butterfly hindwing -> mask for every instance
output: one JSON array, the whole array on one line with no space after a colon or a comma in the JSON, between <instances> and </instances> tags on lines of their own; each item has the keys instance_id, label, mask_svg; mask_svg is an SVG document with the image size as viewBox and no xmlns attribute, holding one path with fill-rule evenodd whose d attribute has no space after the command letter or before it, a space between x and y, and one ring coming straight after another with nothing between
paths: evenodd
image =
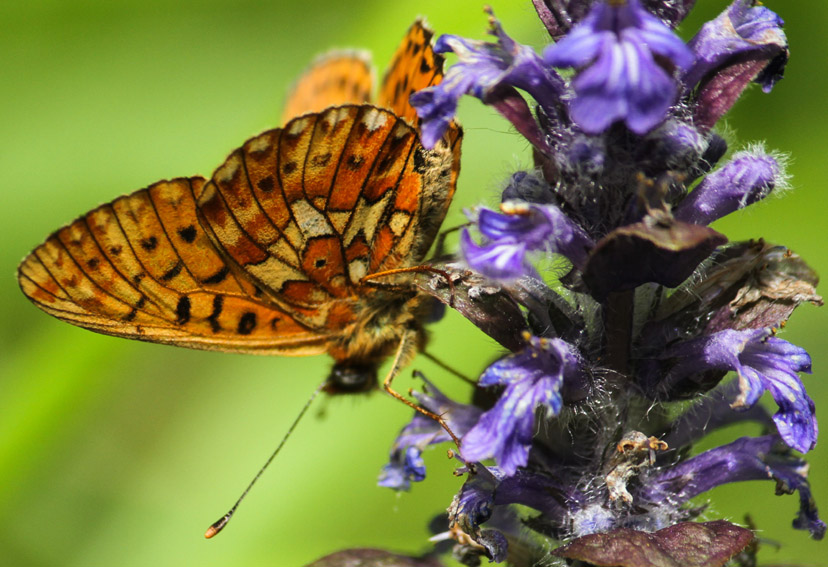
<instances>
[{"instance_id":1,"label":"butterfly hindwing","mask_svg":"<svg viewBox=\"0 0 828 567\"><path fill-rule=\"evenodd\" d=\"M181 179L161 182L97 208L56 232L26 258L19 267L19 282L24 293L44 311L73 324L106 334L212 350L255 351L289 354L308 354L325 351L318 334L297 323L289 313L256 298L256 288L249 282L236 276L201 228L196 215L194 194L205 181L200 178Z\"/></svg>"}]
</instances>

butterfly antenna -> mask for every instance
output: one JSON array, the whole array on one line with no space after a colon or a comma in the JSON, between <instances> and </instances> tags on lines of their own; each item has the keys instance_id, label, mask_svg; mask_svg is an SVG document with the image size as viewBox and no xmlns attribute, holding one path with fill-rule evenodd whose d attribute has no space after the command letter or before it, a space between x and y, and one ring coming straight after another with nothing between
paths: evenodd
<instances>
[{"instance_id":1,"label":"butterfly antenna","mask_svg":"<svg viewBox=\"0 0 828 567\"><path fill-rule=\"evenodd\" d=\"M322 382L313 392L285 434L283 438L276 448L248 485L236 502L224 516L212 524L205 532L204 537L210 539L219 533L227 525L239 506L251 489L271 463L282 448L315 399L325 386L326 382Z\"/></svg>"}]
</instances>

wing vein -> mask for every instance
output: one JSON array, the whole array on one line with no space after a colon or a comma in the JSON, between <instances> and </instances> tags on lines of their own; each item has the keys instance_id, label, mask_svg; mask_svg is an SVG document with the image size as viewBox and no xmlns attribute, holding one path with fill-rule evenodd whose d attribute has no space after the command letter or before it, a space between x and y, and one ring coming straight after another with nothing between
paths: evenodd
<instances>
[{"instance_id":1,"label":"wing vein","mask_svg":"<svg viewBox=\"0 0 828 567\"><path fill-rule=\"evenodd\" d=\"M270 256L269 251L261 246L244 227L236 215L233 211L218 184L213 181L216 192L223 202L227 213L231 216L238 227L239 231L245 235L251 243L259 249L266 257L266 258ZM214 230L212 234L215 234ZM217 238L220 243L221 241Z\"/></svg>"},{"instance_id":2,"label":"wing vein","mask_svg":"<svg viewBox=\"0 0 828 567\"><path fill-rule=\"evenodd\" d=\"M133 306L119 298L104 288L83 268L81 264L72 253L69 249L62 241L60 237L56 236L55 240L65 252L85 278L106 295L118 302L131 308L133 308Z\"/></svg>"},{"instance_id":3,"label":"wing vein","mask_svg":"<svg viewBox=\"0 0 828 567\"><path fill-rule=\"evenodd\" d=\"M208 236L207 240L214 248L227 267L229 271L229 275L235 280L240 290L244 291L244 285L237 275L236 270L230 268L236 265L236 263L227 258L224 252L213 243L217 241L217 237L215 241ZM191 177L186 177L190 193L192 196L195 209L195 219L206 234L208 230L215 235L215 234L209 226L208 222L206 226L198 212L197 199L193 186Z\"/></svg>"},{"instance_id":4,"label":"wing vein","mask_svg":"<svg viewBox=\"0 0 828 567\"><path fill-rule=\"evenodd\" d=\"M296 252L296 249L286 236L283 230L278 227L273 220L267 213L255 193L249 174L246 157L246 153L242 148L241 153L241 161L249 189L252 197L263 216L267 219L269 224L273 227L278 234L280 239L286 242L288 246ZM279 258L281 260L285 259ZM268 253L270 255L269 250Z\"/></svg>"},{"instance_id":5,"label":"wing vein","mask_svg":"<svg viewBox=\"0 0 828 567\"><path fill-rule=\"evenodd\" d=\"M129 247L132 254L140 268L144 276L149 278L154 281L160 286L165 289L170 289L158 281L147 268L145 264L141 260L135 249L132 242L122 224L118 212L112 204L108 205L111 208L113 217L126 242ZM157 302L152 296L152 294L146 293L145 294L148 298L162 313L166 311L166 308Z\"/></svg>"},{"instance_id":6,"label":"wing vein","mask_svg":"<svg viewBox=\"0 0 828 567\"><path fill-rule=\"evenodd\" d=\"M121 278L127 285L133 289L143 297L145 297L149 300L152 301L143 290L140 289L140 286L133 285L129 278L125 276L111 260L108 255L104 252L103 248L94 233L89 223L88 215L84 215L82 219L91 238L100 252L102 256L112 268ZM140 308L133 304L131 307L148 315L153 315L142 307ZM163 313L163 309L153 301L153 305L154 303ZM113 217L116 216L114 209L113 210Z\"/></svg>"},{"instance_id":7,"label":"wing vein","mask_svg":"<svg viewBox=\"0 0 828 567\"><path fill-rule=\"evenodd\" d=\"M366 189L366 185L371 179L375 169L379 155L381 151L391 134L394 128L390 128L379 147L379 151L375 152L374 153L370 168L366 176L361 183L359 190L360 197ZM354 220L355 215L351 214L342 232L343 234L347 234Z\"/></svg>"}]
</instances>

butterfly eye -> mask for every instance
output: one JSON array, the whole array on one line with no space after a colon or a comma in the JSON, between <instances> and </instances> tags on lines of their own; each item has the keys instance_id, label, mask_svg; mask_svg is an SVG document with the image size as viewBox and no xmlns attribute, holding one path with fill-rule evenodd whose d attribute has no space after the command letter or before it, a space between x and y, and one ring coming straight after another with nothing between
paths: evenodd
<instances>
[{"instance_id":1,"label":"butterfly eye","mask_svg":"<svg viewBox=\"0 0 828 567\"><path fill-rule=\"evenodd\" d=\"M334 365L328 378L324 389L328 393L333 395L338 394L367 392L374 388L377 383L377 369L375 365L363 364L347 362L348 363L338 363Z\"/></svg>"}]
</instances>

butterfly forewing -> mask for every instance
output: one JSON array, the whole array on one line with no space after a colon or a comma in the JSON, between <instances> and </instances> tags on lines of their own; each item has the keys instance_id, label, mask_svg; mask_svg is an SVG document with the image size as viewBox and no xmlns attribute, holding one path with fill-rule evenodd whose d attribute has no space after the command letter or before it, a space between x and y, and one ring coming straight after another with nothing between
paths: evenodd
<instances>
[{"instance_id":1,"label":"butterfly forewing","mask_svg":"<svg viewBox=\"0 0 828 567\"><path fill-rule=\"evenodd\" d=\"M236 276L204 232L196 216L194 193L205 182L202 178L164 181L95 209L54 234L24 260L19 269L19 281L24 293L44 311L76 325L107 334L205 349L262 351L286 354L310 354L324 351L320 335L297 323L290 314L255 298L256 287L250 282Z\"/></svg>"},{"instance_id":2,"label":"butterfly forewing","mask_svg":"<svg viewBox=\"0 0 828 567\"><path fill-rule=\"evenodd\" d=\"M418 124L418 117L414 108L410 105L409 98L412 93L427 87L439 84L443 77L443 57L432 50L431 43L433 32L427 28L422 20L417 20L409 29L392 58L391 64L386 72L378 93L377 104L382 107L390 109L397 115L412 124Z\"/></svg>"},{"instance_id":3,"label":"butterfly forewing","mask_svg":"<svg viewBox=\"0 0 828 567\"><path fill-rule=\"evenodd\" d=\"M410 96L415 92L441 83L444 75L443 70L444 58L433 50L431 43L433 33L422 20L416 20L409 29L397 49L380 86L377 101L379 106L391 109L395 114L410 123L419 127L420 121L416 111L410 103ZM439 171L440 175L445 175L445 163L451 163L448 183L450 193L447 199L451 199L459 173L462 130L456 121L452 121L437 150L447 147L453 153L450 160L442 159L435 163L430 163L428 171L433 174ZM421 215L422 222L437 221L437 226L442 221L445 211L440 215ZM429 233L438 228L422 227L421 232ZM432 199L426 196L420 202L427 205ZM435 179L428 179L424 186L430 187ZM421 258L427 250L423 250L417 257Z\"/></svg>"}]
</instances>

